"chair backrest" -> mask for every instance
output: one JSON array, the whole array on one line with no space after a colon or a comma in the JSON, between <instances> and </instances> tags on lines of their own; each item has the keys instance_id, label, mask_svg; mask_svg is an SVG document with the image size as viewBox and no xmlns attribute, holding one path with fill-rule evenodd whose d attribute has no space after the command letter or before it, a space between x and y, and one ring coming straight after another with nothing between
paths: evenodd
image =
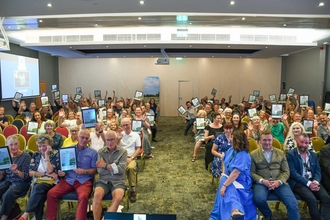
<instances>
[{"instance_id":1,"label":"chair backrest","mask_svg":"<svg viewBox=\"0 0 330 220\"><path fill-rule=\"evenodd\" d=\"M27 125L24 125L20 130L20 134L25 137L26 143L27 143L29 139L32 135L28 134L27 133Z\"/></svg>"},{"instance_id":2,"label":"chair backrest","mask_svg":"<svg viewBox=\"0 0 330 220\"><path fill-rule=\"evenodd\" d=\"M18 115L14 118L16 119L20 119L24 121L24 124L26 124L25 117L22 115Z\"/></svg>"},{"instance_id":3,"label":"chair backrest","mask_svg":"<svg viewBox=\"0 0 330 220\"><path fill-rule=\"evenodd\" d=\"M3 132L1 126L0 127L0 134L4 133Z\"/></svg>"},{"instance_id":4,"label":"chair backrest","mask_svg":"<svg viewBox=\"0 0 330 220\"><path fill-rule=\"evenodd\" d=\"M253 139L252 138L248 138L250 150L248 151L251 152L254 150L259 148L259 146L257 142Z\"/></svg>"},{"instance_id":5,"label":"chair backrest","mask_svg":"<svg viewBox=\"0 0 330 220\"><path fill-rule=\"evenodd\" d=\"M244 118L243 117L241 121L244 122L249 123L250 122L250 118L246 116Z\"/></svg>"},{"instance_id":6,"label":"chair backrest","mask_svg":"<svg viewBox=\"0 0 330 220\"><path fill-rule=\"evenodd\" d=\"M2 134L0 134L0 146L6 146L6 137Z\"/></svg>"},{"instance_id":7,"label":"chair backrest","mask_svg":"<svg viewBox=\"0 0 330 220\"><path fill-rule=\"evenodd\" d=\"M282 145L278 140L279 139L273 138L273 141L272 146L278 149L283 150Z\"/></svg>"},{"instance_id":8,"label":"chair backrest","mask_svg":"<svg viewBox=\"0 0 330 220\"><path fill-rule=\"evenodd\" d=\"M62 143L64 143L64 142L67 137L66 138L63 134L62 137Z\"/></svg>"},{"instance_id":9,"label":"chair backrest","mask_svg":"<svg viewBox=\"0 0 330 220\"><path fill-rule=\"evenodd\" d=\"M59 111L55 112L52 116L52 118L55 123L55 117L59 116Z\"/></svg>"},{"instance_id":10,"label":"chair backrest","mask_svg":"<svg viewBox=\"0 0 330 220\"><path fill-rule=\"evenodd\" d=\"M19 138L20 146L20 150L25 150L26 146L26 141L24 136L20 134L17 134L18 140Z\"/></svg>"},{"instance_id":11,"label":"chair backrest","mask_svg":"<svg viewBox=\"0 0 330 220\"><path fill-rule=\"evenodd\" d=\"M8 118L8 124L11 125L14 120L13 116L8 114L4 115Z\"/></svg>"},{"instance_id":12,"label":"chair backrest","mask_svg":"<svg viewBox=\"0 0 330 220\"><path fill-rule=\"evenodd\" d=\"M20 131L20 130L24 125L24 121L21 119L15 119L12 123L12 125L15 125L19 131Z\"/></svg>"},{"instance_id":13,"label":"chair backrest","mask_svg":"<svg viewBox=\"0 0 330 220\"><path fill-rule=\"evenodd\" d=\"M4 128L3 133L3 134L7 139L10 135L17 134L18 134L18 130L16 126L12 125L8 125L8 126Z\"/></svg>"},{"instance_id":14,"label":"chair backrest","mask_svg":"<svg viewBox=\"0 0 330 220\"><path fill-rule=\"evenodd\" d=\"M56 132L61 134L67 138L69 136L69 132L68 128L64 127L57 127L55 130Z\"/></svg>"},{"instance_id":15,"label":"chair backrest","mask_svg":"<svg viewBox=\"0 0 330 220\"><path fill-rule=\"evenodd\" d=\"M318 152L321 150L321 149L325 144L324 140L322 138L318 137L312 137L311 140L315 151Z\"/></svg>"},{"instance_id":16,"label":"chair backrest","mask_svg":"<svg viewBox=\"0 0 330 220\"><path fill-rule=\"evenodd\" d=\"M32 135L29 139L27 143L27 149L34 152L38 151L38 147L36 143L36 138L40 135L36 134L34 135Z\"/></svg>"}]
</instances>

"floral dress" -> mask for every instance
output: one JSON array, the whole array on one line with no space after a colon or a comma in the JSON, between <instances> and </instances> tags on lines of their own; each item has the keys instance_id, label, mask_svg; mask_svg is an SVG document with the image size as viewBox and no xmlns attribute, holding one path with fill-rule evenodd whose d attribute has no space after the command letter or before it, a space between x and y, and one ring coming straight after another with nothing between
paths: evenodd
<instances>
[{"instance_id":1,"label":"floral dress","mask_svg":"<svg viewBox=\"0 0 330 220\"><path fill-rule=\"evenodd\" d=\"M297 144L293 137L287 137L286 147L285 145L285 147L287 151L291 150L295 148L296 148ZM311 141L310 140L308 150L310 150L314 151L314 149Z\"/></svg>"},{"instance_id":2,"label":"floral dress","mask_svg":"<svg viewBox=\"0 0 330 220\"><path fill-rule=\"evenodd\" d=\"M216 144L218 147L217 152L220 153L225 153L231 146L232 148L232 142L227 140L225 134L221 134L215 139L214 144ZM219 157L215 156L213 160L211 168L212 176L216 177L216 178L220 177L220 176L222 172L222 161Z\"/></svg>"}]
</instances>

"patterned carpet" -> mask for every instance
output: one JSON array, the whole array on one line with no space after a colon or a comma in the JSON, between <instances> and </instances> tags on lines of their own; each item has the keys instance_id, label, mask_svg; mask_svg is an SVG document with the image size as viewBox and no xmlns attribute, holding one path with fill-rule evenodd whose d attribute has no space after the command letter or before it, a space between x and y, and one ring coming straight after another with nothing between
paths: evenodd
<instances>
[{"instance_id":1,"label":"patterned carpet","mask_svg":"<svg viewBox=\"0 0 330 220\"><path fill-rule=\"evenodd\" d=\"M204 167L204 157L205 149L201 149L195 163L190 162L192 156L194 144L194 140L191 132L186 136L183 135L185 125L184 120L180 117L160 117L157 137L158 143L151 143L155 147L152 154L156 157L151 160L146 161L146 165L144 170L138 174L137 195L137 202L130 205L129 213L153 213L176 214L178 220L207 220L212 209L216 191L216 186L211 184L212 179L211 175ZM74 219L76 206L70 209L68 207L68 203L63 203L61 206L62 219L66 220L70 220ZM269 203L273 211L273 219L278 220L287 219L285 206L282 203L278 211L275 210L275 203ZM301 219L305 220L310 219L307 211L302 210L303 203L299 203L301 212ZM104 206L109 205L105 201ZM20 204L23 210L24 205Z\"/></svg>"}]
</instances>

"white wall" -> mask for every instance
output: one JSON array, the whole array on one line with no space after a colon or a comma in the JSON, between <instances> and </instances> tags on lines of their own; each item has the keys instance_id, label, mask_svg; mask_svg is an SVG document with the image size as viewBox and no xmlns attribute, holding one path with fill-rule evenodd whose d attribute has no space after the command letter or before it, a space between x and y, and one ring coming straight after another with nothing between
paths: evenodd
<instances>
[{"instance_id":1,"label":"white wall","mask_svg":"<svg viewBox=\"0 0 330 220\"><path fill-rule=\"evenodd\" d=\"M262 95L267 99L269 94L276 94L277 98L280 92L281 70L281 58L261 59L217 58L184 58L180 62L171 57L170 65L155 65L156 58L106 58L84 59L77 59L59 58L59 87L62 94L66 93L74 95L76 87L81 87L85 95L92 92L96 89L102 89L102 97L107 89L112 97L112 90L115 90L118 96L128 97L132 97L137 89L143 91L143 80L145 76L159 76L160 80L160 92L161 114L167 116L178 116L177 110L179 101L179 81L185 80L193 82L193 96L200 97L207 95L210 96L211 89L215 87L218 91L216 98L224 97L228 100L229 94L233 96L232 103L239 103L244 95L246 101L249 95L255 90L260 90Z\"/></svg>"}]
</instances>

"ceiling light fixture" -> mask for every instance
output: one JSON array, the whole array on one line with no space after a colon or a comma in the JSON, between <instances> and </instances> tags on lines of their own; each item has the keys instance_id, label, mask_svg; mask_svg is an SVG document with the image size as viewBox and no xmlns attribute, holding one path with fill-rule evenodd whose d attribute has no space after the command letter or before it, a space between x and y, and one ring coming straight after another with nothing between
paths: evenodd
<instances>
[{"instance_id":1,"label":"ceiling light fixture","mask_svg":"<svg viewBox=\"0 0 330 220\"><path fill-rule=\"evenodd\" d=\"M230 1L230 5L234 5L235 3L235 1Z\"/></svg>"},{"instance_id":2,"label":"ceiling light fixture","mask_svg":"<svg viewBox=\"0 0 330 220\"><path fill-rule=\"evenodd\" d=\"M325 3L321 2L317 5L320 7L324 6L324 4Z\"/></svg>"},{"instance_id":3,"label":"ceiling light fixture","mask_svg":"<svg viewBox=\"0 0 330 220\"><path fill-rule=\"evenodd\" d=\"M109 46L106 46L107 49Z\"/></svg>"},{"instance_id":4,"label":"ceiling light fixture","mask_svg":"<svg viewBox=\"0 0 330 220\"><path fill-rule=\"evenodd\" d=\"M191 25L193 23L190 22L189 24Z\"/></svg>"},{"instance_id":5,"label":"ceiling light fixture","mask_svg":"<svg viewBox=\"0 0 330 220\"><path fill-rule=\"evenodd\" d=\"M230 46L227 47L230 48Z\"/></svg>"},{"instance_id":6,"label":"ceiling light fixture","mask_svg":"<svg viewBox=\"0 0 330 220\"><path fill-rule=\"evenodd\" d=\"M72 49L72 47L70 47L68 48Z\"/></svg>"},{"instance_id":7,"label":"ceiling light fixture","mask_svg":"<svg viewBox=\"0 0 330 220\"><path fill-rule=\"evenodd\" d=\"M96 27L99 25L97 24L93 25Z\"/></svg>"},{"instance_id":8,"label":"ceiling light fixture","mask_svg":"<svg viewBox=\"0 0 330 220\"><path fill-rule=\"evenodd\" d=\"M245 17L243 17L242 20L245 20Z\"/></svg>"},{"instance_id":9,"label":"ceiling light fixture","mask_svg":"<svg viewBox=\"0 0 330 220\"><path fill-rule=\"evenodd\" d=\"M192 45L191 45L188 47L192 47Z\"/></svg>"},{"instance_id":10,"label":"ceiling light fixture","mask_svg":"<svg viewBox=\"0 0 330 220\"><path fill-rule=\"evenodd\" d=\"M44 21L43 20L39 20L40 23Z\"/></svg>"},{"instance_id":11,"label":"ceiling light fixture","mask_svg":"<svg viewBox=\"0 0 330 220\"><path fill-rule=\"evenodd\" d=\"M269 48L267 46L264 48Z\"/></svg>"},{"instance_id":12,"label":"ceiling light fixture","mask_svg":"<svg viewBox=\"0 0 330 220\"><path fill-rule=\"evenodd\" d=\"M285 27L288 25L284 24L282 25Z\"/></svg>"},{"instance_id":13,"label":"ceiling light fixture","mask_svg":"<svg viewBox=\"0 0 330 220\"><path fill-rule=\"evenodd\" d=\"M146 2L142 0L140 2L141 6L142 5Z\"/></svg>"},{"instance_id":14,"label":"ceiling light fixture","mask_svg":"<svg viewBox=\"0 0 330 220\"><path fill-rule=\"evenodd\" d=\"M50 3L47 4L48 7L52 7L52 4Z\"/></svg>"},{"instance_id":15,"label":"ceiling light fixture","mask_svg":"<svg viewBox=\"0 0 330 220\"><path fill-rule=\"evenodd\" d=\"M141 20L141 17L138 17L138 20Z\"/></svg>"}]
</instances>

